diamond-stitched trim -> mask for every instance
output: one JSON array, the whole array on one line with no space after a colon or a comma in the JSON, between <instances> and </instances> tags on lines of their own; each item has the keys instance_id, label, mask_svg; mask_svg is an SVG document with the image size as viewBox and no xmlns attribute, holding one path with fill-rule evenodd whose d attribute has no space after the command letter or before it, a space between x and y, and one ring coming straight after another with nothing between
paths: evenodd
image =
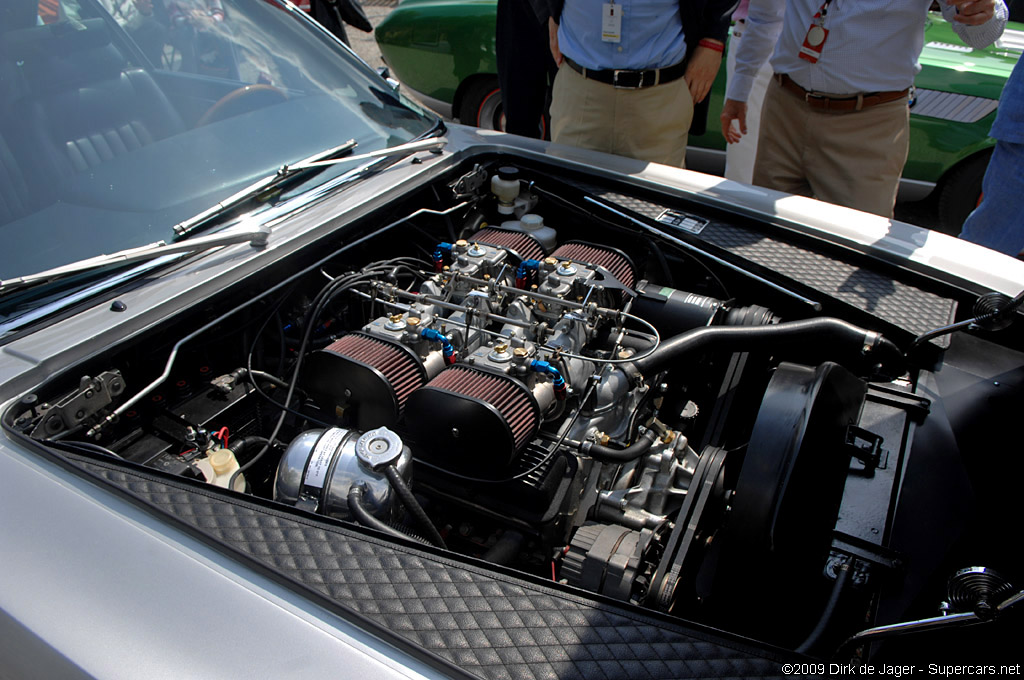
<instances>
[{"instance_id":1,"label":"diamond-stitched trim","mask_svg":"<svg viewBox=\"0 0 1024 680\"><path fill-rule=\"evenodd\" d=\"M955 302L878 273L808 249L775 235L767 235L739 225L712 220L701 232L698 238L706 242L874 315L916 336L953 322L956 310ZM639 215L654 219L665 210L665 206L580 183L579 187L610 203ZM948 347L949 338L944 336L933 341L937 346Z\"/></svg>"},{"instance_id":2,"label":"diamond-stitched trim","mask_svg":"<svg viewBox=\"0 0 1024 680\"><path fill-rule=\"evenodd\" d=\"M332 600L337 606L377 623L407 641L488 680L672 678L782 678L783 657L680 625L674 625L629 609L583 598L546 586L377 539L309 518L272 511L213 489L164 482L146 474L76 456L68 456L79 465L145 503L171 515L208 536Z\"/></svg>"}]
</instances>

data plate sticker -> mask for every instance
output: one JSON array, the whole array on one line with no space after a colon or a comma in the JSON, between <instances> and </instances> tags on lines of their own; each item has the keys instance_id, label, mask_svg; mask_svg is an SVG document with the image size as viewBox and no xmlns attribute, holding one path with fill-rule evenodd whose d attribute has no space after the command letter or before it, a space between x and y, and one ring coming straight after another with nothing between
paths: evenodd
<instances>
[{"instance_id":1,"label":"data plate sticker","mask_svg":"<svg viewBox=\"0 0 1024 680\"><path fill-rule=\"evenodd\" d=\"M709 224L709 220L674 210L665 210L657 217L656 221L660 223L694 234L699 234Z\"/></svg>"},{"instance_id":2,"label":"data plate sticker","mask_svg":"<svg viewBox=\"0 0 1024 680\"><path fill-rule=\"evenodd\" d=\"M324 433L317 442L312 453L306 469L304 480L304 486L314 488L323 488L324 483L331 463L348 431L338 428L334 428Z\"/></svg>"}]
</instances>

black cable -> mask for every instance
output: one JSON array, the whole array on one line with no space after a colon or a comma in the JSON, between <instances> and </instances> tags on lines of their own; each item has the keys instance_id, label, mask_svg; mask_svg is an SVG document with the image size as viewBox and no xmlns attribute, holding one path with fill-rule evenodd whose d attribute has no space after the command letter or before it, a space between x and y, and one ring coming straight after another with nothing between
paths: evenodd
<instances>
[{"instance_id":1,"label":"black cable","mask_svg":"<svg viewBox=\"0 0 1024 680\"><path fill-rule=\"evenodd\" d=\"M364 490L363 486L357 484L350 487L347 498L348 509L357 523L386 534L392 537L408 540L416 540L416 537L405 534L370 513L363 503Z\"/></svg>"},{"instance_id":2,"label":"black cable","mask_svg":"<svg viewBox=\"0 0 1024 680\"><path fill-rule=\"evenodd\" d=\"M116 458L121 460L125 460L121 455L101 445L86 441L72 440L53 440L48 442L50 445L54 446L88 451Z\"/></svg>"},{"instance_id":3,"label":"black cable","mask_svg":"<svg viewBox=\"0 0 1024 680\"><path fill-rule=\"evenodd\" d=\"M389 268L394 267L395 261L382 261L373 263L359 272L341 276L331 281L318 292L304 319L304 331L297 353L288 390L283 403L283 408L272 432L267 439L267 443L247 465L250 465L263 456L278 437L287 415L299 380L302 363L314 329L316 321L326 306L334 296L363 281L378 275L385 274ZM229 481L229 488L233 488L236 477L241 472L240 468Z\"/></svg>"},{"instance_id":4,"label":"black cable","mask_svg":"<svg viewBox=\"0 0 1024 680\"><path fill-rule=\"evenodd\" d=\"M271 439L258 436L249 436L238 441L234 447L230 447L232 451L237 454L252 445L261 444L263 445L259 452L233 473L229 479L227 487L230 490L234 490L238 477L251 468L262 458L271 447ZM274 438L277 433L275 429Z\"/></svg>"},{"instance_id":5,"label":"black cable","mask_svg":"<svg viewBox=\"0 0 1024 680\"><path fill-rule=\"evenodd\" d=\"M393 464L389 464L384 467L384 471L392 487L396 494L424 532L432 544L443 549L447 549L446 543L415 497L403 478L397 467Z\"/></svg>"},{"instance_id":6,"label":"black cable","mask_svg":"<svg viewBox=\"0 0 1024 680\"><path fill-rule=\"evenodd\" d=\"M816 645L827 628L837 607L841 595L852 575L853 569L849 562L844 562L840 567L828 601L815 627L801 645L796 648L797 653L806 654Z\"/></svg>"}]
</instances>

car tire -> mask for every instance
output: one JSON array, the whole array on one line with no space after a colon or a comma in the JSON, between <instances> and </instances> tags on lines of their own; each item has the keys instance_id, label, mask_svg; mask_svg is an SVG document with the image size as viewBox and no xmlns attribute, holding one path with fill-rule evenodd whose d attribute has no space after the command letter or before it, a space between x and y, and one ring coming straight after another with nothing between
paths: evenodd
<instances>
[{"instance_id":1,"label":"car tire","mask_svg":"<svg viewBox=\"0 0 1024 680\"><path fill-rule=\"evenodd\" d=\"M982 194L982 181L992 153L987 151L974 155L953 168L942 181L938 201L938 218L941 231L954 235L958 235L965 220L980 202Z\"/></svg>"},{"instance_id":2,"label":"car tire","mask_svg":"<svg viewBox=\"0 0 1024 680\"><path fill-rule=\"evenodd\" d=\"M498 130L504 131L504 116L502 102L501 91L496 77L479 79L471 83L463 96L459 107L458 118L461 123L485 129Z\"/></svg>"}]
</instances>

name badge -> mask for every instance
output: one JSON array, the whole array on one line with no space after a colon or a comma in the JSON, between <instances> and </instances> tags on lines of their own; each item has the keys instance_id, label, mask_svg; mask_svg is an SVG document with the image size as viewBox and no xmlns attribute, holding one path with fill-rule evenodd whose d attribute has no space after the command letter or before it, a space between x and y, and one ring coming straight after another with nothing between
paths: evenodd
<instances>
[{"instance_id":1,"label":"name badge","mask_svg":"<svg viewBox=\"0 0 1024 680\"><path fill-rule=\"evenodd\" d=\"M822 50L827 39L829 32L824 26L827 10L830 0L826 1L812 19L812 21L799 52L798 57L812 63L817 63L820 58Z\"/></svg>"},{"instance_id":2,"label":"name badge","mask_svg":"<svg viewBox=\"0 0 1024 680\"><path fill-rule=\"evenodd\" d=\"M612 43L621 43L622 14L622 7L612 2L602 4L602 41Z\"/></svg>"}]
</instances>

